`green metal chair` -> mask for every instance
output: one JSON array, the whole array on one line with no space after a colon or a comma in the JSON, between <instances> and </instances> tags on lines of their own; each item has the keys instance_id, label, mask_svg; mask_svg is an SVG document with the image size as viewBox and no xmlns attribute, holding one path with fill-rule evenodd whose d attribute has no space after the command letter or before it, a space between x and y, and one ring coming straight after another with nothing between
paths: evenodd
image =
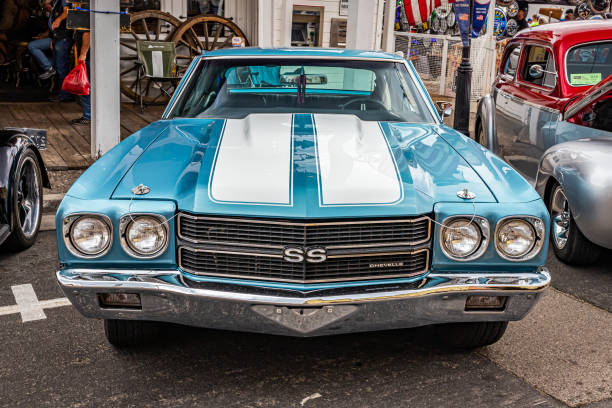
<instances>
[{"instance_id":1,"label":"green metal chair","mask_svg":"<svg viewBox=\"0 0 612 408\"><path fill-rule=\"evenodd\" d=\"M147 93L152 83L159 87L160 93L148 104L154 104L163 94L171 98L171 93L163 85L171 84L173 90L182 77L176 76L176 51L174 43L162 41L137 41L137 52L139 60L140 68L137 73L137 84L136 89L141 110L144 111L142 83L144 79L149 79L145 93Z\"/></svg>"}]
</instances>

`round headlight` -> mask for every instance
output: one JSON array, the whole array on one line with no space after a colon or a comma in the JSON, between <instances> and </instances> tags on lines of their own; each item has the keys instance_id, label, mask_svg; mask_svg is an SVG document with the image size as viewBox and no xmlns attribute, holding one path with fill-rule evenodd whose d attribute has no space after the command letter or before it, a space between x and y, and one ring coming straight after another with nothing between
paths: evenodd
<instances>
[{"instance_id":1,"label":"round headlight","mask_svg":"<svg viewBox=\"0 0 612 408\"><path fill-rule=\"evenodd\" d=\"M100 218L92 216L82 216L74 222L70 231L70 240L73 246L83 254L91 256L101 254L109 247L111 239L111 230L108 224Z\"/></svg>"},{"instance_id":2,"label":"round headlight","mask_svg":"<svg viewBox=\"0 0 612 408\"><path fill-rule=\"evenodd\" d=\"M501 255L513 259L520 258L526 255L533 249L536 242L536 232L530 223L522 219L515 219L505 220L497 229L496 234L496 246Z\"/></svg>"},{"instance_id":3,"label":"round headlight","mask_svg":"<svg viewBox=\"0 0 612 408\"><path fill-rule=\"evenodd\" d=\"M442 236L442 245L444 250L450 257L459 258L464 258L469 256L475 252L481 245L482 235L480 230L476 223L466 219L458 219L448 223L443 227Z\"/></svg>"},{"instance_id":4,"label":"round headlight","mask_svg":"<svg viewBox=\"0 0 612 408\"><path fill-rule=\"evenodd\" d=\"M154 256L165 247L167 240L167 231L162 220L151 216L137 216L128 225L125 231L125 238L129 248L139 256L148 257Z\"/></svg>"}]
</instances>

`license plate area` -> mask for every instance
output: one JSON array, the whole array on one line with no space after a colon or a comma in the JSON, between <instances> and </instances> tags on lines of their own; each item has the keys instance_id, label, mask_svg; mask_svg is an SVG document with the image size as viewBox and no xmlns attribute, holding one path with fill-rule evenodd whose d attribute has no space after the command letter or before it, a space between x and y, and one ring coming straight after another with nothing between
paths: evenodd
<instances>
[{"instance_id":1,"label":"license plate area","mask_svg":"<svg viewBox=\"0 0 612 408\"><path fill-rule=\"evenodd\" d=\"M317 307L293 307L269 305L255 305L251 307L256 313L281 325L301 333L308 333L317 330L334 322L344 318L358 310L358 306L350 305L332 305Z\"/></svg>"}]
</instances>

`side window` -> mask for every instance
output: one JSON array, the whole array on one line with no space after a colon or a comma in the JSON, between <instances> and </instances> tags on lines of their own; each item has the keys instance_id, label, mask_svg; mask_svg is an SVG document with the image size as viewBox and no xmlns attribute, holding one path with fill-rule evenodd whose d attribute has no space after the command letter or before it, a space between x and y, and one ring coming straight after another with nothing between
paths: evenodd
<instances>
[{"instance_id":1,"label":"side window","mask_svg":"<svg viewBox=\"0 0 612 408\"><path fill-rule=\"evenodd\" d=\"M594 85L612 74L612 41L607 42L589 43L572 48L567 54L566 59L566 76L570 85L575 86L589 86Z\"/></svg>"},{"instance_id":2,"label":"side window","mask_svg":"<svg viewBox=\"0 0 612 408\"><path fill-rule=\"evenodd\" d=\"M512 50L508 55L504 63L503 68L503 74L514 78L517 70L520 57L521 50L521 46L519 45L512 49Z\"/></svg>"},{"instance_id":3,"label":"side window","mask_svg":"<svg viewBox=\"0 0 612 408\"><path fill-rule=\"evenodd\" d=\"M526 49L526 57L521 70L521 77L523 81L536 85L545 87L554 88L556 81L556 70L553 56L549 49L539 46L528 46Z\"/></svg>"}]
</instances>

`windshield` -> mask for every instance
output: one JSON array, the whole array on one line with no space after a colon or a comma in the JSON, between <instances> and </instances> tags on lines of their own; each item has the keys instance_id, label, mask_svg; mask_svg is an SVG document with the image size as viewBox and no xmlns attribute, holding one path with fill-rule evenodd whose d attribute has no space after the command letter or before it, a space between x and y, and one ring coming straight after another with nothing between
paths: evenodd
<instances>
[{"instance_id":1,"label":"windshield","mask_svg":"<svg viewBox=\"0 0 612 408\"><path fill-rule=\"evenodd\" d=\"M170 112L169 117L212 118L242 118L251 113L327 113L354 114L363 120L380 121L396 121L420 123L430 123L435 120L403 63L350 60L278 59L200 59L184 90Z\"/></svg>"},{"instance_id":2,"label":"windshield","mask_svg":"<svg viewBox=\"0 0 612 408\"><path fill-rule=\"evenodd\" d=\"M566 73L568 83L573 86L580 86L595 85L612 73L612 42L600 42L596 43L586 44L571 48L566 55Z\"/></svg>"}]
</instances>

